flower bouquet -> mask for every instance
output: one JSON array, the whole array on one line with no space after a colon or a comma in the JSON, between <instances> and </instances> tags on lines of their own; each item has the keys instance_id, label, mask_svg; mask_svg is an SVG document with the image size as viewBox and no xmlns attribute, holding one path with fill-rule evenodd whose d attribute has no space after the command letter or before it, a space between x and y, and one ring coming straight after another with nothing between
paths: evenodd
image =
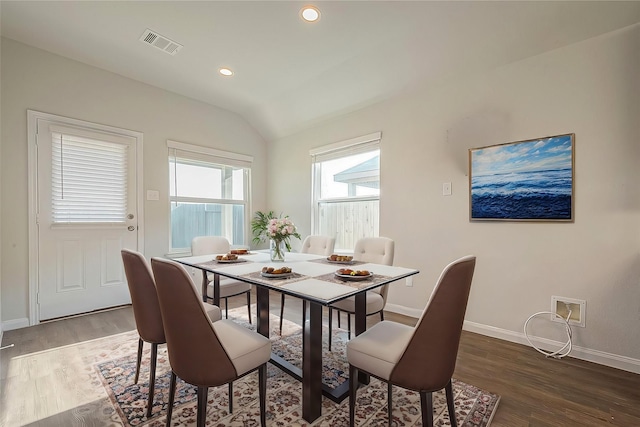
<instances>
[{"instance_id":1,"label":"flower bouquet","mask_svg":"<svg viewBox=\"0 0 640 427\"><path fill-rule=\"evenodd\" d=\"M269 239L270 243L270 253L272 261L284 261L284 250L291 251L290 239L293 237L301 239L294 223L286 216L282 217L278 216L272 211L266 213L257 211L251 223L252 229L254 237L253 241L257 244Z\"/></svg>"}]
</instances>

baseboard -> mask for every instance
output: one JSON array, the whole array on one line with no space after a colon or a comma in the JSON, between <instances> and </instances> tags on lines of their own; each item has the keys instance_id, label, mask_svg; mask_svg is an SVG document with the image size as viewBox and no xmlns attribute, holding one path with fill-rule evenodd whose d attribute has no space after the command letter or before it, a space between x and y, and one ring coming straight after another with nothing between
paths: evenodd
<instances>
[{"instance_id":1,"label":"baseboard","mask_svg":"<svg viewBox=\"0 0 640 427\"><path fill-rule=\"evenodd\" d=\"M411 317L418 319L422 314L422 310L407 307L395 304L387 303L384 308L384 311L387 311Z\"/></svg>"},{"instance_id":2,"label":"baseboard","mask_svg":"<svg viewBox=\"0 0 640 427\"><path fill-rule=\"evenodd\" d=\"M573 345L572 350L569 356L574 358L591 362L619 369L638 374L640 374L640 360L628 357L591 349ZM529 346L529 344L524 334L473 322L465 321L463 328L464 330L496 338ZM548 346L549 349L558 349L565 345L565 342L560 342L543 338L529 336L529 339L537 346Z\"/></svg>"},{"instance_id":3,"label":"baseboard","mask_svg":"<svg viewBox=\"0 0 640 427\"><path fill-rule=\"evenodd\" d=\"M640 360L628 357L582 347L573 345L569 357L591 362L638 374L640 374ZM464 330L507 341L530 346L523 332L516 332L473 322L465 321L463 328ZM386 303L385 310L395 313L415 318L419 318L422 314L422 310L407 307L395 304ZM558 349L565 345L565 342L560 342L543 338L529 336L530 340L537 346L545 346L550 349Z\"/></svg>"},{"instance_id":4,"label":"baseboard","mask_svg":"<svg viewBox=\"0 0 640 427\"><path fill-rule=\"evenodd\" d=\"M29 319L27 318L21 318L19 319L14 319L3 322L2 323L2 331L8 331L22 328L30 326L29 325Z\"/></svg>"}]
</instances>

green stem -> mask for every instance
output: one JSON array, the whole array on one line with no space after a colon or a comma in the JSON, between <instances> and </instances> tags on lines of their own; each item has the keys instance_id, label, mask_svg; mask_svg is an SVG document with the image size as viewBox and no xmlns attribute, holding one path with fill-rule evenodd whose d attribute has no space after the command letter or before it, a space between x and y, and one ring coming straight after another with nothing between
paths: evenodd
<instances>
[{"instance_id":1,"label":"green stem","mask_svg":"<svg viewBox=\"0 0 640 427\"><path fill-rule=\"evenodd\" d=\"M274 253L274 258L278 260L283 260L284 262L284 254L281 246L282 240L272 239L275 247L273 251Z\"/></svg>"}]
</instances>

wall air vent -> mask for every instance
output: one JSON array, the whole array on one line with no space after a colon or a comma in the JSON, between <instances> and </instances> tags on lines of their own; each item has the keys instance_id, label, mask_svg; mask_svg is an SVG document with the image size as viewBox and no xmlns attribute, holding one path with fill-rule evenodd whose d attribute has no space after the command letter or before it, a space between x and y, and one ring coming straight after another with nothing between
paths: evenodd
<instances>
[{"instance_id":1,"label":"wall air vent","mask_svg":"<svg viewBox=\"0 0 640 427\"><path fill-rule=\"evenodd\" d=\"M150 29L146 29L142 36L141 36L139 40L154 47L163 51L171 55L175 55L183 46L183 45L169 39Z\"/></svg>"}]
</instances>

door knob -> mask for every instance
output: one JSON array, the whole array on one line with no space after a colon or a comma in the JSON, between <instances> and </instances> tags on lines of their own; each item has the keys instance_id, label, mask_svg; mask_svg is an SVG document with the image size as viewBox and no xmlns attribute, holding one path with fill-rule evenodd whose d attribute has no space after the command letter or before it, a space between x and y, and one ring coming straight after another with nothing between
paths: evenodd
<instances>
[{"instance_id":1,"label":"door knob","mask_svg":"<svg viewBox=\"0 0 640 427\"><path fill-rule=\"evenodd\" d=\"M128 231L134 231L135 229L135 227L133 226L128 226Z\"/></svg>"}]
</instances>

